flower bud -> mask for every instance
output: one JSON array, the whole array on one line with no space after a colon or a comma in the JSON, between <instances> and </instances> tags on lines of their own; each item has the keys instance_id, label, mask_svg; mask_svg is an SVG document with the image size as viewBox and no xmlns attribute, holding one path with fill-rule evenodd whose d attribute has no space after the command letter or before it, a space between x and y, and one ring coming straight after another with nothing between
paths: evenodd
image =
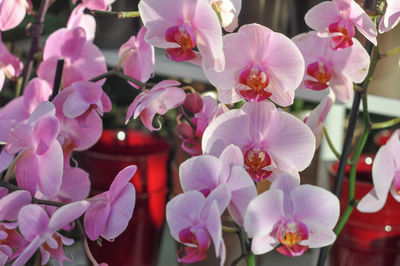
<instances>
[{"instance_id":1,"label":"flower bud","mask_svg":"<svg viewBox=\"0 0 400 266\"><path fill-rule=\"evenodd\" d=\"M182 122L177 126L177 130L181 138L185 140L193 138L193 130L191 126L187 123L186 122Z\"/></svg>"},{"instance_id":2,"label":"flower bud","mask_svg":"<svg viewBox=\"0 0 400 266\"><path fill-rule=\"evenodd\" d=\"M193 92L195 93L189 93L187 94L184 102L183 105L185 109L194 114L195 114L201 111L203 107L203 102L201 97L199 93L197 92Z\"/></svg>"}]
</instances>

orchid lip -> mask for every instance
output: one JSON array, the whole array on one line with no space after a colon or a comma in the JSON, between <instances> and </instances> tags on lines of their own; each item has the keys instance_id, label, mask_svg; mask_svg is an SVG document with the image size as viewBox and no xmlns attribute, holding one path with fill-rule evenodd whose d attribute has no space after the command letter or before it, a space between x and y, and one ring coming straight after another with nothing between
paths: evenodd
<instances>
[{"instance_id":1,"label":"orchid lip","mask_svg":"<svg viewBox=\"0 0 400 266\"><path fill-rule=\"evenodd\" d=\"M354 25L350 22L346 20L343 19L339 21L329 25L329 32L332 33L339 33L339 35L335 36L332 37L332 41L331 45L332 49L343 49L352 46L353 44L352 38L353 38L355 34L355 30Z\"/></svg>"},{"instance_id":2,"label":"orchid lip","mask_svg":"<svg viewBox=\"0 0 400 266\"><path fill-rule=\"evenodd\" d=\"M308 65L307 70L307 74L314 79L307 79L304 81L304 85L308 88L314 90L321 90L326 89L329 85L327 84L331 78L332 77L332 73L330 68L325 63L318 61L317 61Z\"/></svg>"},{"instance_id":3,"label":"orchid lip","mask_svg":"<svg viewBox=\"0 0 400 266\"><path fill-rule=\"evenodd\" d=\"M271 171L264 169L272 164L272 162L271 158L268 153L263 150L250 148L244 155L244 160L245 168L246 170L255 182L259 182L269 177L272 173L272 171Z\"/></svg>"},{"instance_id":4,"label":"orchid lip","mask_svg":"<svg viewBox=\"0 0 400 266\"><path fill-rule=\"evenodd\" d=\"M266 71L259 67L254 67L254 66L246 69L240 73L239 78L239 93L248 101L254 101L259 102L268 99L273 94L265 89L269 86L270 79Z\"/></svg>"},{"instance_id":5,"label":"orchid lip","mask_svg":"<svg viewBox=\"0 0 400 266\"><path fill-rule=\"evenodd\" d=\"M278 228L277 233L277 237L282 246L277 249L277 251L284 255L290 256L290 257L302 255L308 248L308 246L304 246L298 243L304 240L308 239L308 230L305 224L295 221L289 221L281 224Z\"/></svg>"},{"instance_id":6,"label":"orchid lip","mask_svg":"<svg viewBox=\"0 0 400 266\"><path fill-rule=\"evenodd\" d=\"M196 48L196 34L192 27L186 23L181 25L171 27L166 31L165 37L168 42L172 42L177 44L181 47L175 48L170 48L166 49L166 54L169 59L180 62L180 61L184 61L192 59L196 57L196 53L192 49Z\"/></svg>"}]
</instances>

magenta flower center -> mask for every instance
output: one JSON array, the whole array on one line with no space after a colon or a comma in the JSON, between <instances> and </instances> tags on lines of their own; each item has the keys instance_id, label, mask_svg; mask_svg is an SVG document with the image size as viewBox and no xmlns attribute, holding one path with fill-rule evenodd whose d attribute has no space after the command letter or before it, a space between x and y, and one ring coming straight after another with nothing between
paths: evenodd
<instances>
[{"instance_id":1,"label":"magenta flower center","mask_svg":"<svg viewBox=\"0 0 400 266\"><path fill-rule=\"evenodd\" d=\"M196 57L196 55L192 49L194 49L196 45L196 35L193 29L187 24L183 24L181 25L172 27L167 30L165 37L168 42L172 42L177 44L181 47L175 48L170 48L166 49L166 56L170 59L176 61L183 61L192 59Z\"/></svg>"},{"instance_id":2,"label":"magenta flower center","mask_svg":"<svg viewBox=\"0 0 400 266\"><path fill-rule=\"evenodd\" d=\"M242 96L248 101L255 101L259 102L269 98L273 94L265 90L269 84L270 80L266 72L257 67L252 67L254 68L249 68L240 73L239 79L239 83L245 85L245 88L239 91Z\"/></svg>"},{"instance_id":3,"label":"magenta flower center","mask_svg":"<svg viewBox=\"0 0 400 266\"><path fill-rule=\"evenodd\" d=\"M321 62L317 61L315 62L310 64L307 68L307 74L315 79L313 80L306 79L303 84L308 88L314 90L321 90L326 89L329 85L326 83L331 79L332 73L329 67L325 64Z\"/></svg>"},{"instance_id":4,"label":"magenta flower center","mask_svg":"<svg viewBox=\"0 0 400 266\"><path fill-rule=\"evenodd\" d=\"M350 22L344 19L340 20L340 21L333 23L329 25L329 32L332 33L337 33L339 34L332 37L332 42L331 47L334 49L343 49L352 46L353 44L352 38L354 37L355 31L354 25Z\"/></svg>"},{"instance_id":5,"label":"magenta flower center","mask_svg":"<svg viewBox=\"0 0 400 266\"><path fill-rule=\"evenodd\" d=\"M308 248L308 246L304 246L299 244L302 240L308 239L308 232L307 228L303 223L299 222L290 221L283 224L278 228L278 235L277 237L282 246L277 249L277 251L284 255L290 256L290 257L302 255Z\"/></svg>"},{"instance_id":6,"label":"magenta flower center","mask_svg":"<svg viewBox=\"0 0 400 266\"><path fill-rule=\"evenodd\" d=\"M273 172L265 169L264 170L265 167L270 166L272 162L270 157L269 154L262 150L250 149L245 153L244 159L245 169L255 182L259 182L269 177L272 173Z\"/></svg>"}]
</instances>

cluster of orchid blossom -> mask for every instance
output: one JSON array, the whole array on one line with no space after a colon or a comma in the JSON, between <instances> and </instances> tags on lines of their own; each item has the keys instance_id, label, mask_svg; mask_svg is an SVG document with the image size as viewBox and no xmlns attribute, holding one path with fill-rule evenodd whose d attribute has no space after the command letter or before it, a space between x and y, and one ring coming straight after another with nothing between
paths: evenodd
<instances>
[{"instance_id":1,"label":"cluster of orchid blossom","mask_svg":"<svg viewBox=\"0 0 400 266\"><path fill-rule=\"evenodd\" d=\"M361 83L367 76L370 65L370 55L355 37L355 28L376 46L377 26L354 0L326 1L312 8L305 16L306 23L315 30L290 39L259 24L244 25L237 29L242 0L140 0L138 8L144 27L120 47L117 70L136 89L142 90L127 109L126 123L138 117L151 132L161 129L161 123L154 118L178 107L177 130L182 141L182 149L193 157L182 163L179 169L180 182L184 192L169 201L166 214L171 235L185 247L177 256L178 261L188 263L204 260L212 243L222 265L227 257L222 232L224 219L220 219L226 209L240 230L246 234L248 252L263 254L277 247L277 251L288 256L300 256L308 249L331 245L336 239L334 229L339 217L339 200L331 192L312 185L300 185L300 173L308 166L321 142L323 131L323 122L336 98L347 103L353 96L353 83ZM107 73L106 61L99 48L93 43L96 25L93 16L85 13L85 9L107 13L115 0L72 0L75 6L65 27L48 36L43 51L43 58L36 71L37 76L29 81L22 94L0 109L0 139L5 145L0 155L0 170L4 172L0 190L0 266L12 261L14 265L24 265L39 248L43 265L53 256L62 266L63 260L71 260L63 254L63 245L71 245L74 241L62 235L59 230L71 230L83 214L84 238L112 240L124 231L133 212L135 201L135 189L129 181L137 170L135 166L125 167L115 178L109 190L89 198L90 184L89 176L73 158L73 152L86 150L98 141L102 132L101 116L112 109L111 101L102 89ZM389 191L400 202L400 131L396 131L388 142L377 154L373 169L374 188L358 205L359 211L376 211L384 205ZM166 49L166 57L177 62L186 61L201 67L209 81L217 88L219 102L211 96L202 96L191 88L188 94L176 80L164 80L152 86L145 85L152 75L155 59L154 47ZM327 95L303 122L280 108L293 105L296 89L326 90ZM27 13L33 13L30 0L2 0L0 4L0 31L7 31L19 25ZM0 84L1 88L6 77L14 81L22 74L23 64L0 42ZM400 1L388 0L385 14L380 20L379 31L384 32L395 27L400 19ZM258 195L257 182L269 183L269 189ZM48 0L42 1L41 14L45 11ZM17 187L8 183L15 176Z\"/></svg>"}]
</instances>

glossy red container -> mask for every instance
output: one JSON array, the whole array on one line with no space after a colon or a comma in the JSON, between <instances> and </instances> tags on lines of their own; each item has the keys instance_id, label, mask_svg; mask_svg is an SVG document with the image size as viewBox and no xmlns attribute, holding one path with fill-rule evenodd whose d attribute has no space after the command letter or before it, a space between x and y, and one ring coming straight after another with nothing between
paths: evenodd
<instances>
[{"instance_id":1,"label":"glossy red container","mask_svg":"<svg viewBox=\"0 0 400 266\"><path fill-rule=\"evenodd\" d=\"M80 153L79 158L79 166L89 172L92 183L91 195L95 195L107 190L118 172L128 165L137 165L138 169L131 181L134 185L136 190L136 202L132 218L129 223L127 230L111 243L103 239L101 248L94 242L89 243L92 253L98 262L105 262L112 266L150 266L156 264L165 216L165 208L168 189L167 175L168 171L168 163L170 152L170 144L165 140L143 132L132 131L104 130L102 137L96 145L87 151Z\"/></svg>"},{"instance_id":2,"label":"glossy red container","mask_svg":"<svg viewBox=\"0 0 400 266\"><path fill-rule=\"evenodd\" d=\"M394 200L389 193L387 201L383 209L375 213L361 213L355 208L343 230L333 247L331 253L331 266L396 266L400 265L400 203ZM357 166L357 178L355 194L356 200L359 200L373 188L372 179L372 165L373 155L362 155ZM345 209L348 198L348 178L344 178L343 185L340 196L341 212ZM333 164L331 175L337 173L338 163ZM346 168L346 175L349 174L350 168Z\"/></svg>"}]
</instances>

